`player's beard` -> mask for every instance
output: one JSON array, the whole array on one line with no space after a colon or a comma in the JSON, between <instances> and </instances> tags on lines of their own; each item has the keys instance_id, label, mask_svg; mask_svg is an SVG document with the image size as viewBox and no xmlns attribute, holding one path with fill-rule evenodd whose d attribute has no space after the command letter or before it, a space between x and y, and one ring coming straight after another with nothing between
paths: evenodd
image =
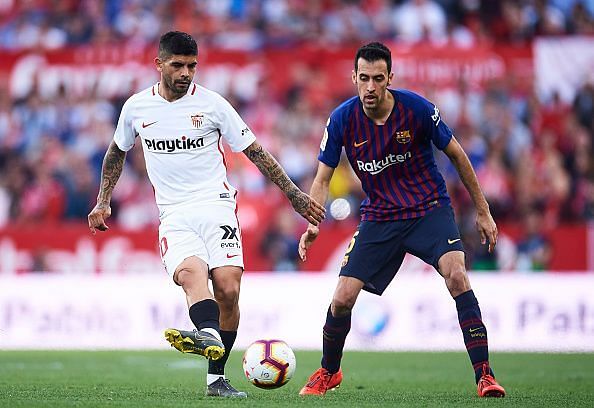
<instances>
[{"instance_id":1,"label":"player's beard","mask_svg":"<svg viewBox=\"0 0 594 408\"><path fill-rule=\"evenodd\" d=\"M178 96L180 96L186 94L191 83L191 81L190 81L186 83L179 83L182 81L174 81L169 78L165 78L166 85L172 93Z\"/></svg>"},{"instance_id":2,"label":"player's beard","mask_svg":"<svg viewBox=\"0 0 594 408\"><path fill-rule=\"evenodd\" d=\"M186 82L184 81L180 82L174 82L174 86L176 90L179 94L183 94L187 93L189 87L191 83L191 81Z\"/></svg>"}]
</instances>

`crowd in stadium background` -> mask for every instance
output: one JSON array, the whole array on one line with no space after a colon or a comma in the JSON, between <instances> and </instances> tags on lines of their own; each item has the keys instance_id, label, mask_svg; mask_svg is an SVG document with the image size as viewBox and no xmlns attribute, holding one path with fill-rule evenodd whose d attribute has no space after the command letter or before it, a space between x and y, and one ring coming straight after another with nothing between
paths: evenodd
<instances>
[{"instance_id":1,"label":"crowd in stadium background","mask_svg":"<svg viewBox=\"0 0 594 408\"><path fill-rule=\"evenodd\" d=\"M439 46L447 53L448 45L471 47L480 44L526 45L543 36L594 35L594 0L559 0L393 0L173 0L169 1L145 0L10 0L0 2L0 48L14 52L122 44L140 47L153 46L162 33L173 28L191 33L198 41L199 49L219 49L257 52L314 44L329 49L343 45L359 46L367 41L380 40L398 45ZM517 242L517 250L533 256L523 268L546 268L549 257L546 233L563 223L594 221L594 74L582 81L570 102L554 94L543 99L530 83L521 88L511 81L496 81L479 88L464 81L446 89L429 84L415 90L434 102L470 157L497 223L521 223L534 234L522 242ZM94 202L104 152L113 136L115 123L127 93L108 98L99 94L73 95L64 90L56 97L45 97L34 85L26 96L13 96L4 77L0 83L0 227L69 220L83 223ZM257 84L256 96L247 100L230 88L225 95L251 127L261 143L271 151L301 188L308 192L316 166L319 143L331 108L354 92L337 97L325 94L324 83L316 84L307 71L295 77L283 95L272 95L266 80ZM112 222L131 229L157 225L158 219L152 190L146 178L141 148L130 151L126 169L114 194ZM291 215L288 202L269 215L274 221L260 246L262 251L278 257L276 269L297 268L297 240L305 225ZM473 267L479 268L484 256L476 238L471 201L444 155L437 154L445 176ZM258 200L275 194L260 173L237 157L230 170L230 179L243 195ZM332 198L345 197L357 208L362 196L358 184L345 165L337 170L331 188ZM394 87L405 86L396 76ZM201 71L199 54L198 83Z\"/></svg>"}]
</instances>

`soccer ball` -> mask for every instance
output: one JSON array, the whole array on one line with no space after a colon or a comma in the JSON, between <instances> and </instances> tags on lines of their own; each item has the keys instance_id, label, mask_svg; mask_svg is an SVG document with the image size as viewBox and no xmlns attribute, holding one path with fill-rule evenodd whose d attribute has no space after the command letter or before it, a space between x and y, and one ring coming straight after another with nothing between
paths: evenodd
<instances>
[{"instance_id":1,"label":"soccer ball","mask_svg":"<svg viewBox=\"0 0 594 408\"><path fill-rule=\"evenodd\" d=\"M281 387L291 379L296 369L296 361L295 356L291 348L283 340L255 340L246 350L243 357L243 368L246 378L254 385L260 388L269 389Z\"/></svg>"},{"instance_id":2,"label":"soccer ball","mask_svg":"<svg viewBox=\"0 0 594 408\"><path fill-rule=\"evenodd\" d=\"M330 206L330 213L332 217L336 220L344 220L349 216L351 212L351 208L350 204L346 199L342 198L338 198L333 200Z\"/></svg>"}]
</instances>

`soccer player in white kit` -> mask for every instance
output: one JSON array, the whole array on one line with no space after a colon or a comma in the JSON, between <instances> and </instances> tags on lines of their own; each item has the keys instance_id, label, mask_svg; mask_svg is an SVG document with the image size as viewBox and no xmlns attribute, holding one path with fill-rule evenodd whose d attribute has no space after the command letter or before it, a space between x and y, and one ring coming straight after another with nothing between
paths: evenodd
<instances>
[{"instance_id":1,"label":"soccer player in white kit","mask_svg":"<svg viewBox=\"0 0 594 408\"><path fill-rule=\"evenodd\" d=\"M107 230L106 220L111 214L110 204L112 192L122 171L126 154L137 142L142 145L148 175L155 191L156 202L160 212L159 245L162 259L168 273L185 292L190 318L198 330L190 331L167 329L164 337L180 352L203 355L209 359L206 395L227 397L247 397L246 393L232 387L224 374L225 364L236 337L240 314L238 303L243 264L240 228L236 214L236 189L227 181L223 139L236 152L242 151L259 169L262 173L283 191L296 211L315 226L324 218L324 208L296 186L271 154L260 145L253 134L230 104L218 94L192 82L197 64L197 44L189 34L175 31L164 34L160 39L158 56L154 60L160 75L160 82L130 97L123 106L113 140L108 148L103 162L101 180L97 203L88 216L90 232ZM212 281L214 297L208 286L209 277Z\"/></svg>"}]
</instances>

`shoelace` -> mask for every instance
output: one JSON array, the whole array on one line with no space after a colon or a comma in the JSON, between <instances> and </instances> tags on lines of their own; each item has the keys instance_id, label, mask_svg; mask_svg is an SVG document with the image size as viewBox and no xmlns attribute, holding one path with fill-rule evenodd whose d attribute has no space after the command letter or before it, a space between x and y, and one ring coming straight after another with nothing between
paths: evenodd
<instances>
[{"instance_id":1,"label":"shoelace","mask_svg":"<svg viewBox=\"0 0 594 408\"><path fill-rule=\"evenodd\" d=\"M314 379L309 382L308 381L307 387L312 388L316 388L319 390L323 390L333 375L327 372L323 374L318 374ZM316 386L317 383L317 388Z\"/></svg>"},{"instance_id":2,"label":"shoelace","mask_svg":"<svg viewBox=\"0 0 594 408\"><path fill-rule=\"evenodd\" d=\"M238 390L233 389L235 388L231 386L230 381L229 379L223 379L222 382L223 387L227 389L227 390L236 391Z\"/></svg>"},{"instance_id":3,"label":"shoelace","mask_svg":"<svg viewBox=\"0 0 594 408\"><path fill-rule=\"evenodd\" d=\"M481 383L481 387L490 386L488 385L493 385L495 382L493 377L489 375L483 375L479 381Z\"/></svg>"},{"instance_id":4,"label":"shoelace","mask_svg":"<svg viewBox=\"0 0 594 408\"><path fill-rule=\"evenodd\" d=\"M482 375L479 381L481 388L487 386L492 385L496 382L495 381L494 377L490 374L490 370L488 365L487 364L483 364L482 369Z\"/></svg>"}]
</instances>

